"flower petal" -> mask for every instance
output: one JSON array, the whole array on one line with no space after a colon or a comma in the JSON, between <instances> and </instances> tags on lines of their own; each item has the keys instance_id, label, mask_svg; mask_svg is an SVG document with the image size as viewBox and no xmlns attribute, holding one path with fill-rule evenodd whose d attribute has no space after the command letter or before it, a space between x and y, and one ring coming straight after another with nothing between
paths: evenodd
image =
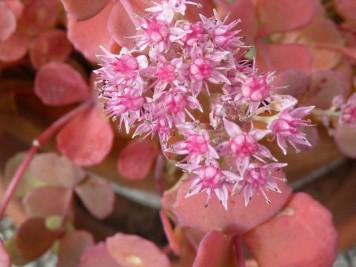
<instances>
[{"instance_id":1,"label":"flower petal","mask_svg":"<svg viewBox=\"0 0 356 267\"><path fill-rule=\"evenodd\" d=\"M328 210L308 195L304 193L298 193L293 195L286 207L275 217L256 228L244 236L244 240L252 253L259 263L266 267L299 266L331 266L336 256L337 234L332 222L332 216Z\"/></svg>"},{"instance_id":2,"label":"flower petal","mask_svg":"<svg viewBox=\"0 0 356 267\"><path fill-rule=\"evenodd\" d=\"M110 124L101 112L98 107L95 107L90 110L76 117L71 121L61 130L57 136L57 146L60 151L79 166L91 166L100 163L107 155L111 149L113 141L114 134Z\"/></svg>"},{"instance_id":3,"label":"flower petal","mask_svg":"<svg viewBox=\"0 0 356 267\"><path fill-rule=\"evenodd\" d=\"M37 73L35 80L35 92L37 96L41 98L42 102L48 105L55 106L59 106L66 105L78 102L90 98L90 92L89 88L87 84L79 72L69 65L65 63L53 62L42 67Z\"/></svg>"},{"instance_id":4,"label":"flower petal","mask_svg":"<svg viewBox=\"0 0 356 267\"><path fill-rule=\"evenodd\" d=\"M108 4L110 0L61 0L62 3L67 13L69 13L74 19L78 21L90 19L96 15Z\"/></svg>"}]
</instances>

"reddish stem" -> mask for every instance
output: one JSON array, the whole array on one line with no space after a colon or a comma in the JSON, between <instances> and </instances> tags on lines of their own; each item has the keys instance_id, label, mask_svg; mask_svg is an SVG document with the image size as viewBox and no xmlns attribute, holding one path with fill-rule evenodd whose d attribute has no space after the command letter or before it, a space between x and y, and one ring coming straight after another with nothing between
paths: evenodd
<instances>
[{"instance_id":1,"label":"reddish stem","mask_svg":"<svg viewBox=\"0 0 356 267\"><path fill-rule=\"evenodd\" d=\"M234 238L235 251L236 255L237 263L237 267L246 267L246 262L242 247L241 240L241 239L237 234Z\"/></svg>"},{"instance_id":2,"label":"reddish stem","mask_svg":"<svg viewBox=\"0 0 356 267\"><path fill-rule=\"evenodd\" d=\"M164 164L164 157L161 152L159 154L157 157L155 167L155 174L156 188L160 196L162 196L164 191L163 187L163 183L162 179Z\"/></svg>"},{"instance_id":3,"label":"reddish stem","mask_svg":"<svg viewBox=\"0 0 356 267\"><path fill-rule=\"evenodd\" d=\"M64 208L62 212L62 218L61 223L58 229L58 233L61 234L64 232L64 228L65 228L66 221L68 217L70 209L73 196L73 188L68 188L68 190L65 199L65 204Z\"/></svg>"},{"instance_id":4,"label":"reddish stem","mask_svg":"<svg viewBox=\"0 0 356 267\"><path fill-rule=\"evenodd\" d=\"M6 190L0 206L0 220L1 220L10 201L12 197L17 186L21 180L23 174L37 151L61 128L70 120L77 115L89 107L93 104L93 100L88 100L79 106L63 116L56 121L47 128L37 139L33 140L32 145L25 158L16 171L9 185Z\"/></svg>"}]
</instances>

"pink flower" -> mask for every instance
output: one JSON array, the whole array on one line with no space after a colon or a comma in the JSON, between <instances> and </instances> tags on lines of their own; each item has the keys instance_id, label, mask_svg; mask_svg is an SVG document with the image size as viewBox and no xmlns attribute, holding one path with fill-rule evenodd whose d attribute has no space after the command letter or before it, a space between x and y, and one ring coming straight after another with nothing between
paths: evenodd
<instances>
[{"instance_id":1,"label":"pink flower","mask_svg":"<svg viewBox=\"0 0 356 267\"><path fill-rule=\"evenodd\" d=\"M291 145L299 152L298 145L311 146L306 137L306 134L301 131L298 127L303 127L310 126L309 122L305 120L302 120L303 117L309 114L314 107L312 106L310 107L302 107L294 109L295 110L286 109L280 112L272 121L268 126L268 127L277 139L278 146L279 146L285 155L287 152L287 145L286 140Z\"/></svg>"},{"instance_id":2,"label":"pink flower","mask_svg":"<svg viewBox=\"0 0 356 267\"><path fill-rule=\"evenodd\" d=\"M339 120L339 122L343 124L347 124L351 126L352 127L356 127L356 93L352 94L346 104L342 106L341 113Z\"/></svg>"}]
</instances>

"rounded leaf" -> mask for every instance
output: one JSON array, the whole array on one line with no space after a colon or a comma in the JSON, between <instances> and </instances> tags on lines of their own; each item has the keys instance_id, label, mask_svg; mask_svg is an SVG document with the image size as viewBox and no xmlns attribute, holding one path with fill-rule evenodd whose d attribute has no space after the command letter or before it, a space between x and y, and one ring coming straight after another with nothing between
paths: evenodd
<instances>
[{"instance_id":1,"label":"rounded leaf","mask_svg":"<svg viewBox=\"0 0 356 267\"><path fill-rule=\"evenodd\" d=\"M356 128L350 126L346 124L341 124L339 123L336 127L334 138L341 152L350 157L356 159L356 137L355 139L356 133Z\"/></svg>"},{"instance_id":2,"label":"rounded leaf","mask_svg":"<svg viewBox=\"0 0 356 267\"><path fill-rule=\"evenodd\" d=\"M38 97L47 105L55 106L59 106L66 105L78 102L90 98L90 92L88 85L80 73L71 66L67 64L63 63L55 62L47 64L38 70L35 80L35 92Z\"/></svg>"},{"instance_id":3,"label":"rounded leaf","mask_svg":"<svg viewBox=\"0 0 356 267\"><path fill-rule=\"evenodd\" d=\"M111 0L61 0L62 3L67 13L77 21L86 20L94 16L100 12L109 2Z\"/></svg>"},{"instance_id":4,"label":"rounded leaf","mask_svg":"<svg viewBox=\"0 0 356 267\"><path fill-rule=\"evenodd\" d=\"M16 17L15 15L5 2L0 2L0 42L4 41L5 40L11 36L15 31L16 27Z\"/></svg>"},{"instance_id":5,"label":"rounded leaf","mask_svg":"<svg viewBox=\"0 0 356 267\"><path fill-rule=\"evenodd\" d=\"M142 267L146 266L165 267L169 267L170 265L169 261L166 255L162 252L151 242L138 236L133 235L129 235L118 233L111 237L107 238L106 242L108 250L114 259L118 262L119 266L124 267Z\"/></svg>"},{"instance_id":6,"label":"rounded leaf","mask_svg":"<svg viewBox=\"0 0 356 267\"><path fill-rule=\"evenodd\" d=\"M78 267L80 259L84 252L86 248L94 245L94 241L93 236L89 233L83 230L79 230L71 233L66 234L63 238L61 238L59 242L58 259L57 267Z\"/></svg>"},{"instance_id":7,"label":"rounded leaf","mask_svg":"<svg viewBox=\"0 0 356 267\"><path fill-rule=\"evenodd\" d=\"M51 30L40 34L36 39L32 45L30 51L30 57L32 65L37 69L50 62L62 62L66 60L69 55L71 51L71 45L67 38L66 32L62 30Z\"/></svg>"},{"instance_id":8,"label":"rounded leaf","mask_svg":"<svg viewBox=\"0 0 356 267\"><path fill-rule=\"evenodd\" d=\"M24 35L20 33L15 32L11 37L2 42L0 42L0 61L8 62L12 62L21 59L26 53L29 47L31 39L27 36Z\"/></svg>"},{"instance_id":9,"label":"rounded leaf","mask_svg":"<svg viewBox=\"0 0 356 267\"><path fill-rule=\"evenodd\" d=\"M97 267L101 266L106 267L121 267L114 259L110 254L105 243L101 242L97 244L97 245L89 247L86 248L81 258L79 263L79 267Z\"/></svg>"},{"instance_id":10,"label":"rounded leaf","mask_svg":"<svg viewBox=\"0 0 356 267\"><path fill-rule=\"evenodd\" d=\"M91 166L100 163L108 154L112 146L114 135L111 126L98 107L94 107L87 112L85 112L71 120L59 133L57 136L57 147L61 152L78 165L83 166Z\"/></svg>"},{"instance_id":11,"label":"rounded leaf","mask_svg":"<svg viewBox=\"0 0 356 267\"><path fill-rule=\"evenodd\" d=\"M117 167L120 174L124 177L130 180L141 180L145 178L149 173L156 158L158 154L158 151L152 143L151 141L145 139L144 141L135 140L129 143L119 154Z\"/></svg>"},{"instance_id":12,"label":"rounded leaf","mask_svg":"<svg viewBox=\"0 0 356 267\"><path fill-rule=\"evenodd\" d=\"M168 214L174 214L177 225L184 227L190 227L205 232L213 230L219 230L224 232L243 233L250 230L270 218L280 210L287 201L291 193L291 189L284 182L277 182L278 186L282 193L271 192L267 194L271 200L271 204L267 204L264 197L260 194L253 197L249 205L245 207L243 194L239 195L230 196L228 200L228 211L223 207L215 195L210 199L207 208L205 206L207 194L204 192L185 198L188 192L192 181L186 181L184 182L178 182L175 187L165 193L162 199L162 205L164 209L168 211Z\"/></svg>"},{"instance_id":13,"label":"rounded leaf","mask_svg":"<svg viewBox=\"0 0 356 267\"><path fill-rule=\"evenodd\" d=\"M250 250L261 266L269 267L300 266L310 266L319 267L332 266L336 256L337 234L336 230L333 225L331 213L324 207L305 193L298 193L293 195L286 207L275 217L261 225L245 235L244 239Z\"/></svg>"},{"instance_id":14,"label":"rounded leaf","mask_svg":"<svg viewBox=\"0 0 356 267\"><path fill-rule=\"evenodd\" d=\"M16 243L20 253L25 259L29 260L33 260L37 258L47 251L53 244L57 237L56 233L46 228L45 218L34 217L29 219L20 226L17 233L16 238Z\"/></svg>"},{"instance_id":15,"label":"rounded leaf","mask_svg":"<svg viewBox=\"0 0 356 267\"><path fill-rule=\"evenodd\" d=\"M75 187L75 191L79 197L82 201L84 205L90 212L92 214L96 217L102 219L106 217L113 211L115 198L115 194L113 190L112 186L110 182L103 179L97 178L92 178L90 176L87 180Z\"/></svg>"},{"instance_id":16,"label":"rounded leaf","mask_svg":"<svg viewBox=\"0 0 356 267\"><path fill-rule=\"evenodd\" d=\"M85 175L86 175L83 169L82 169L76 165L65 156L61 156L53 152L48 153L44 153L36 155L30 164L30 170L33 176L48 185L55 186L72 187L74 186L84 179Z\"/></svg>"}]
</instances>

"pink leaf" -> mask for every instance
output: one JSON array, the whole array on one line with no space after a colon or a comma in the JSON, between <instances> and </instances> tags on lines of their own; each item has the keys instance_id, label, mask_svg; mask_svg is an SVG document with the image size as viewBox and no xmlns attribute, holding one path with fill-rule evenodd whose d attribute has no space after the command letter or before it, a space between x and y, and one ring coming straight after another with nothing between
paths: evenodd
<instances>
[{"instance_id":1,"label":"pink leaf","mask_svg":"<svg viewBox=\"0 0 356 267\"><path fill-rule=\"evenodd\" d=\"M74 19L78 21L90 19L91 18L100 12L109 2L109 0L61 0L62 3L67 13L69 13Z\"/></svg>"},{"instance_id":2,"label":"pink leaf","mask_svg":"<svg viewBox=\"0 0 356 267\"><path fill-rule=\"evenodd\" d=\"M7 39L15 32L16 26L16 19L15 15L5 2L0 2L0 42L1 42Z\"/></svg>"},{"instance_id":3,"label":"pink leaf","mask_svg":"<svg viewBox=\"0 0 356 267\"><path fill-rule=\"evenodd\" d=\"M120 267L120 266L114 259L110 254L105 243L101 242L96 245L91 247L87 247L82 256L79 263L79 267L101 267L99 266L106 267Z\"/></svg>"},{"instance_id":4,"label":"pink leaf","mask_svg":"<svg viewBox=\"0 0 356 267\"><path fill-rule=\"evenodd\" d=\"M2 42L0 42L0 61L9 62L15 61L21 59L26 53L30 44L30 38L20 33L15 32L11 37Z\"/></svg>"},{"instance_id":5,"label":"pink leaf","mask_svg":"<svg viewBox=\"0 0 356 267\"><path fill-rule=\"evenodd\" d=\"M287 201L291 193L291 189L284 183L277 183L282 193L270 192L268 195L272 204L266 204L265 199L261 194L254 197L247 207L245 207L243 195L236 195L229 197L228 204L228 210L226 211L217 198L213 196L208 203L208 207L204 207L207 195L204 192L187 198L185 197L190 187L191 181L178 182L176 186L170 190L165 192L162 201L162 205L164 209L173 212L179 226L184 226L206 232L213 230L220 230L224 232L228 232L243 233L255 227L259 224L265 221L274 215Z\"/></svg>"},{"instance_id":6,"label":"pink leaf","mask_svg":"<svg viewBox=\"0 0 356 267\"><path fill-rule=\"evenodd\" d=\"M193 267L207 267L205 266L213 267L226 266L225 262L226 260L228 249L231 242L228 237L224 236L223 232L217 231L209 231L201 241L198 248L196 257L194 261Z\"/></svg>"},{"instance_id":7,"label":"pink leaf","mask_svg":"<svg viewBox=\"0 0 356 267\"><path fill-rule=\"evenodd\" d=\"M336 142L341 152L350 157L356 159L356 137L355 139L356 133L356 129L354 126L353 128L350 126L346 124L341 124L339 123L336 128L336 130L334 136Z\"/></svg>"},{"instance_id":8,"label":"pink leaf","mask_svg":"<svg viewBox=\"0 0 356 267\"><path fill-rule=\"evenodd\" d=\"M126 267L148 266L163 267L169 267L170 265L169 261L166 255L162 252L151 242L138 236L133 235L129 235L118 233L111 237L107 238L107 247L110 253L114 259L118 262L119 266Z\"/></svg>"},{"instance_id":9,"label":"pink leaf","mask_svg":"<svg viewBox=\"0 0 356 267\"><path fill-rule=\"evenodd\" d=\"M292 69L289 69L289 70L278 72L278 74L273 82L273 85L276 89L273 91L283 95L284 95L288 94L298 98L299 97L303 95L307 89L310 79L309 75L301 71Z\"/></svg>"},{"instance_id":10,"label":"pink leaf","mask_svg":"<svg viewBox=\"0 0 356 267\"><path fill-rule=\"evenodd\" d=\"M47 63L55 61L62 62L66 60L69 55L71 51L71 45L67 39L66 32L62 30L51 30L42 33L35 41L32 45L30 52L30 57L32 64L35 68L39 68Z\"/></svg>"},{"instance_id":11,"label":"pink leaf","mask_svg":"<svg viewBox=\"0 0 356 267\"><path fill-rule=\"evenodd\" d=\"M0 239L0 266L5 267L11 267L11 264L10 257L2 241Z\"/></svg>"},{"instance_id":12,"label":"pink leaf","mask_svg":"<svg viewBox=\"0 0 356 267\"><path fill-rule=\"evenodd\" d=\"M157 156L158 152L157 150L151 142L147 140L140 141L134 140L127 145L120 153L118 159L118 170L121 175L130 180L141 180L145 178L149 173L152 167L153 162Z\"/></svg>"},{"instance_id":13,"label":"pink leaf","mask_svg":"<svg viewBox=\"0 0 356 267\"><path fill-rule=\"evenodd\" d=\"M43 182L48 185L56 186L73 187L78 183L83 180L85 176L85 172L71 161L64 156L60 156L55 153L41 153L43 154L36 155L30 164L30 168L32 175Z\"/></svg>"},{"instance_id":14,"label":"pink leaf","mask_svg":"<svg viewBox=\"0 0 356 267\"><path fill-rule=\"evenodd\" d=\"M23 200L26 210L31 216L36 216L45 218L53 215L57 215L61 216L62 215L66 205L67 205L66 200L68 192L69 194L70 189L63 188L59 187L41 187L39 188L35 188L28 192L25 196Z\"/></svg>"},{"instance_id":15,"label":"pink leaf","mask_svg":"<svg viewBox=\"0 0 356 267\"><path fill-rule=\"evenodd\" d=\"M311 23L318 10L318 1L314 0L272 0L274 1L266 0L257 0L256 5L260 26L258 36L267 36L272 33L289 31L299 29Z\"/></svg>"},{"instance_id":16,"label":"pink leaf","mask_svg":"<svg viewBox=\"0 0 356 267\"><path fill-rule=\"evenodd\" d=\"M173 228L171 223L166 215L163 210L160 210L159 214L165 235L168 241L169 245L173 252L177 255L179 255L181 250L180 245L180 244L177 239L177 238L174 233Z\"/></svg>"},{"instance_id":17,"label":"pink leaf","mask_svg":"<svg viewBox=\"0 0 356 267\"><path fill-rule=\"evenodd\" d=\"M99 46L102 46L109 50L112 48L113 44L112 38L108 30L108 17L113 5L113 1L110 1L103 10L93 17L87 20L78 22L70 16L67 17L68 21L67 28L68 26L68 38L72 43L76 49L80 51L88 60L95 62L97 61L96 55L102 53Z\"/></svg>"},{"instance_id":18,"label":"pink leaf","mask_svg":"<svg viewBox=\"0 0 356 267\"><path fill-rule=\"evenodd\" d=\"M94 108L76 117L71 121L61 130L57 136L57 145L59 150L78 165L83 166L91 166L100 163L108 154L112 146L114 134L110 124L101 112L98 107L95 106Z\"/></svg>"},{"instance_id":19,"label":"pink leaf","mask_svg":"<svg viewBox=\"0 0 356 267\"><path fill-rule=\"evenodd\" d=\"M268 44L260 42L256 44L257 53L256 58L257 67L260 72L275 71L273 70L284 71L291 69L302 71L308 73L311 69L312 60L312 56L310 52L307 47L303 45L291 44Z\"/></svg>"},{"instance_id":20,"label":"pink leaf","mask_svg":"<svg viewBox=\"0 0 356 267\"><path fill-rule=\"evenodd\" d=\"M107 217L113 210L114 206L115 195L110 182L102 179L89 177L86 181L76 186L75 191L83 202L86 208L96 217L100 219Z\"/></svg>"},{"instance_id":21,"label":"pink leaf","mask_svg":"<svg viewBox=\"0 0 356 267\"><path fill-rule=\"evenodd\" d=\"M356 2L353 0L335 0L336 7L337 9L341 15L343 17L349 22L354 25L356 25Z\"/></svg>"},{"instance_id":22,"label":"pink leaf","mask_svg":"<svg viewBox=\"0 0 356 267\"><path fill-rule=\"evenodd\" d=\"M291 199L284 210L275 217L245 235L244 239L252 253L260 264L266 267L303 266L324 267L331 266L336 256L337 233L332 222L332 216L328 210L308 195L304 193L296 193Z\"/></svg>"},{"instance_id":23,"label":"pink leaf","mask_svg":"<svg viewBox=\"0 0 356 267\"><path fill-rule=\"evenodd\" d=\"M79 72L69 65L64 63L52 62L42 67L37 73L35 80L35 90L36 94L45 104L53 106L60 106L75 103L86 99L90 97L90 93L88 85Z\"/></svg>"},{"instance_id":24,"label":"pink leaf","mask_svg":"<svg viewBox=\"0 0 356 267\"><path fill-rule=\"evenodd\" d=\"M57 267L78 267L79 262L82 255L86 248L94 245L94 240L91 234L85 231L80 230L65 235L64 237L60 239L59 246Z\"/></svg>"}]
</instances>

